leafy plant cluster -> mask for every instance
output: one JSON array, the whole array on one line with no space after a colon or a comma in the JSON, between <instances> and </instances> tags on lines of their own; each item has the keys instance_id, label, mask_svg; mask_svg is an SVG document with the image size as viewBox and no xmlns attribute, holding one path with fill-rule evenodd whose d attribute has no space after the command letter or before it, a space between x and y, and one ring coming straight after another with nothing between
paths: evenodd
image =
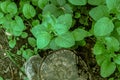
<instances>
[{"instance_id":1,"label":"leafy plant cluster","mask_svg":"<svg viewBox=\"0 0 120 80\"><path fill-rule=\"evenodd\" d=\"M97 63L100 67L100 73L102 77L108 77L115 72L115 70L119 71L120 72L120 23L120 0L21 0L17 1L13 0L1 0L0 3L0 20L1 28L4 28L8 36L9 44L10 48L14 48L19 44L21 44L17 42L22 39L26 40L26 44L22 44L22 45L18 51L17 49L17 54L22 56L26 59L35 54L37 54L37 51L42 49L46 50L47 49L51 49L56 50L62 48L72 48L78 46L85 46L85 38L87 37L94 36L95 39L96 37L96 42L93 48L93 52L96 58ZM31 45L32 49L28 47Z\"/></svg>"}]
</instances>

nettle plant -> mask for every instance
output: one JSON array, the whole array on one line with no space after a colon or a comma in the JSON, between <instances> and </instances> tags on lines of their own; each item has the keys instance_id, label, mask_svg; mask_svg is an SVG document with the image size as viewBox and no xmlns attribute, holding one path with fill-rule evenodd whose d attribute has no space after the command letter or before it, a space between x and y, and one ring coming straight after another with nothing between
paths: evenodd
<instances>
[{"instance_id":1,"label":"nettle plant","mask_svg":"<svg viewBox=\"0 0 120 80\"><path fill-rule=\"evenodd\" d=\"M24 39L26 42L26 44L22 44L21 48L15 52L19 55L21 55L27 60L31 56L38 53L37 52L38 50L42 50L51 49L55 50L63 48L73 48L76 46L85 46L85 38L88 37L93 36L96 38L96 42L93 48L93 52L96 58L97 63L100 67L100 73L102 77L109 77L116 70L120 71L120 37L120 0L21 0L17 1L11 0L1 0L0 3L0 24L2 28L4 28L6 33L8 37L10 49L14 49L19 43L20 45L19 40ZM91 25L88 19L90 19L92 23L92 27ZM86 29L86 26L92 29L89 29L91 30ZM31 45L32 49L28 47ZM76 24L78 24L77 28Z\"/></svg>"}]
</instances>

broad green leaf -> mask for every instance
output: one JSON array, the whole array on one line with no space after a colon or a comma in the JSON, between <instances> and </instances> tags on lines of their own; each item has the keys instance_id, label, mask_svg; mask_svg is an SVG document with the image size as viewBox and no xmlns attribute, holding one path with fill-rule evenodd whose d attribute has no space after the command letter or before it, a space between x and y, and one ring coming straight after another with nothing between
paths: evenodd
<instances>
[{"instance_id":1,"label":"broad green leaf","mask_svg":"<svg viewBox=\"0 0 120 80\"><path fill-rule=\"evenodd\" d=\"M10 40L9 43L10 48L14 48L16 44L16 40L14 39L12 40Z\"/></svg>"},{"instance_id":2,"label":"broad green leaf","mask_svg":"<svg viewBox=\"0 0 120 80\"><path fill-rule=\"evenodd\" d=\"M113 59L116 64L120 65L120 54L116 55Z\"/></svg>"},{"instance_id":3,"label":"broad green leaf","mask_svg":"<svg viewBox=\"0 0 120 80\"><path fill-rule=\"evenodd\" d=\"M56 44L61 47L66 48L72 47L75 43L75 42L74 38L70 32L67 32L67 33L60 35L57 37L55 39Z\"/></svg>"},{"instance_id":4,"label":"broad green leaf","mask_svg":"<svg viewBox=\"0 0 120 80\"><path fill-rule=\"evenodd\" d=\"M77 28L79 29L75 29L72 33L74 37L75 41L79 41L84 39L85 37L89 36L89 32L88 32L83 29Z\"/></svg>"},{"instance_id":5,"label":"broad green leaf","mask_svg":"<svg viewBox=\"0 0 120 80\"><path fill-rule=\"evenodd\" d=\"M36 37L37 39L37 37L41 31L46 31L46 28L43 26L41 25L38 25L34 26L31 30L31 31L35 38Z\"/></svg>"},{"instance_id":6,"label":"broad green leaf","mask_svg":"<svg viewBox=\"0 0 120 80\"><path fill-rule=\"evenodd\" d=\"M15 20L18 26L19 26L19 30L22 31L25 29L25 26L21 17L19 16L15 16Z\"/></svg>"},{"instance_id":7,"label":"broad green leaf","mask_svg":"<svg viewBox=\"0 0 120 80\"><path fill-rule=\"evenodd\" d=\"M36 45L36 40L32 37L28 37L28 42L30 46L35 47Z\"/></svg>"},{"instance_id":8,"label":"broad green leaf","mask_svg":"<svg viewBox=\"0 0 120 80\"><path fill-rule=\"evenodd\" d=\"M63 24L55 24L54 29L57 34L57 35L61 35L67 32L68 30L67 26Z\"/></svg>"},{"instance_id":9,"label":"broad green leaf","mask_svg":"<svg viewBox=\"0 0 120 80\"><path fill-rule=\"evenodd\" d=\"M104 54L96 55L95 57L98 65L101 66L103 62L106 58L107 55L108 57L108 55L105 51Z\"/></svg>"},{"instance_id":10,"label":"broad green leaf","mask_svg":"<svg viewBox=\"0 0 120 80\"><path fill-rule=\"evenodd\" d=\"M28 19L29 19L35 16L36 14L36 12L33 6L27 3L25 4L24 5L22 11L23 11L23 15Z\"/></svg>"},{"instance_id":11,"label":"broad green leaf","mask_svg":"<svg viewBox=\"0 0 120 80\"><path fill-rule=\"evenodd\" d=\"M0 5L1 10L5 13L7 13L7 6L11 3L10 0L5 0L7 1L2 2Z\"/></svg>"},{"instance_id":12,"label":"broad green leaf","mask_svg":"<svg viewBox=\"0 0 120 80\"><path fill-rule=\"evenodd\" d=\"M93 5L100 5L105 3L105 0L88 0L88 4Z\"/></svg>"},{"instance_id":13,"label":"broad green leaf","mask_svg":"<svg viewBox=\"0 0 120 80\"><path fill-rule=\"evenodd\" d=\"M68 28L69 29L71 27L72 23L72 15L70 14L66 14L59 16L57 19L57 23L66 25Z\"/></svg>"},{"instance_id":14,"label":"broad green leaf","mask_svg":"<svg viewBox=\"0 0 120 80\"><path fill-rule=\"evenodd\" d=\"M67 0L57 0L58 4L61 6L65 5L66 1Z\"/></svg>"},{"instance_id":15,"label":"broad green leaf","mask_svg":"<svg viewBox=\"0 0 120 80\"><path fill-rule=\"evenodd\" d=\"M55 38L51 40L49 45L50 49L55 50L61 49L60 48L55 42Z\"/></svg>"},{"instance_id":16,"label":"broad green leaf","mask_svg":"<svg viewBox=\"0 0 120 80\"><path fill-rule=\"evenodd\" d=\"M86 5L87 1L88 0L68 0L71 4L76 5Z\"/></svg>"},{"instance_id":17,"label":"broad green leaf","mask_svg":"<svg viewBox=\"0 0 120 80\"><path fill-rule=\"evenodd\" d=\"M70 4L66 4L63 6L63 10L65 14L66 13L72 14L73 13L72 6L71 8Z\"/></svg>"},{"instance_id":18,"label":"broad green leaf","mask_svg":"<svg viewBox=\"0 0 120 80\"><path fill-rule=\"evenodd\" d=\"M94 35L97 36L104 36L108 35L112 32L114 28L114 23L113 25L112 19L111 21L108 17L104 17L102 18L101 18L95 23L94 28Z\"/></svg>"},{"instance_id":19,"label":"broad green leaf","mask_svg":"<svg viewBox=\"0 0 120 80\"><path fill-rule=\"evenodd\" d=\"M104 54L105 52L105 47L102 43L98 42L97 42L94 47L93 49L93 53L96 55Z\"/></svg>"},{"instance_id":20,"label":"broad green leaf","mask_svg":"<svg viewBox=\"0 0 120 80\"><path fill-rule=\"evenodd\" d=\"M51 35L47 32L43 31L42 32L41 31L37 37L37 48L42 49L44 49L49 43L51 39Z\"/></svg>"},{"instance_id":21,"label":"broad green leaf","mask_svg":"<svg viewBox=\"0 0 120 80\"><path fill-rule=\"evenodd\" d=\"M55 17L61 16L59 15L64 14L63 10L59 8L52 4L50 4L46 5L43 9L42 15L43 13L43 15L47 13L53 14Z\"/></svg>"},{"instance_id":22,"label":"broad green leaf","mask_svg":"<svg viewBox=\"0 0 120 80\"><path fill-rule=\"evenodd\" d=\"M41 9L43 9L47 4L49 0L38 0L38 7Z\"/></svg>"},{"instance_id":23,"label":"broad green leaf","mask_svg":"<svg viewBox=\"0 0 120 80\"><path fill-rule=\"evenodd\" d=\"M108 9L105 5L102 5L98 6L94 8L91 9L89 13L92 18L96 21L103 17L107 17L109 14Z\"/></svg>"},{"instance_id":24,"label":"broad green leaf","mask_svg":"<svg viewBox=\"0 0 120 80\"><path fill-rule=\"evenodd\" d=\"M9 5L7 7L7 12L9 12L11 14L16 14L17 12L17 5L13 2L9 3Z\"/></svg>"},{"instance_id":25,"label":"broad green leaf","mask_svg":"<svg viewBox=\"0 0 120 80\"><path fill-rule=\"evenodd\" d=\"M111 60L105 59L101 66L100 71L100 75L105 78L105 77L109 77L112 73L113 74L116 68L116 67L115 63L110 61Z\"/></svg>"},{"instance_id":26,"label":"broad green leaf","mask_svg":"<svg viewBox=\"0 0 120 80\"><path fill-rule=\"evenodd\" d=\"M112 37L105 37L105 43L107 46L108 51L109 50L118 51L120 46L118 45L120 45L118 40L116 38Z\"/></svg>"},{"instance_id":27,"label":"broad green leaf","mask_svg":"<svg viewBox=\"0 0 120 80\"><path fill-rule=\"evenodd\" d=\"M117 7L120 3L120 1L118 0L106 0L106 4L109 10L114 10L115 11Z\"/></svg>"}]
</instances>

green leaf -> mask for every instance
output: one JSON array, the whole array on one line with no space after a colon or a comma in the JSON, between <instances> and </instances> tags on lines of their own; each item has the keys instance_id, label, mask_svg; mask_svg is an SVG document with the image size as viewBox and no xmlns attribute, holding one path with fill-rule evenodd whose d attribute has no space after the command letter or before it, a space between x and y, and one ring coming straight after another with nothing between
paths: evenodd
<instances>
[{"instance_id":1,"label":"green leaf","mask_svg":"<svg viewBox=\"0 0 120 80\"><path fill-rule=\"evenodd\" d=\"M116 64L120 65L120 54L116 55L113 59Z\"/></svg>"},{"instance_id":2,"label":"green leaf","mask_svg":"<svg viewBox=\"0 0 120 80\"><path fill-rule=\"evenodd\" d=\"M67 0L57 0L58 4L61 6L65 5L66 1Z\"/></svg>"},{"instance_id":3,"label":"green leaf","mask_svg":"<svg viewBox=\"0 0 120 80\"><path fill-rule=\"evenodd\" d=\"M51 35L47 32L43 31L42 32L41 31L37 37L37 48L42 49L46 47L49 43L51 39Z\"/></svg>"},{"instance_id":4,"label":"green leaf","mask_svg":"<svg viewBox=\"0 0 120 80\"><path fill-rule=\"evenodd\" d=\"M102 5L98 6L94 8L91 9L89 13L92 18L96 21L103 17L107 17L109 14L108 9L105 5ZM100 1L101 1L102 0L100 0Z\"/></svg>"},{"instance_id":5,"label":"green leaf","mask_svg":"<svg viewBox=\"0 0 120 80\"><path fill-rule=\"evenodd\" d=\"M70 14L66 14L59 16L57 19L57 23L66 25L68 28L69 29L71 27L72 23L72 15Z\"/></svg>"},{"instance_id":6,"label":"green leaf","mask_svg":"<svg viewBox=\"0 0 120 80\"><path fill-rule=\"evenodd\" d=\"M88 0L88 4L93 5L100 5L105 3L105 0Z\"/></svg>"},{"instance_id":7,"label":"green leaf","mask_svg":"<svg viewBox=\"0 0 120 80\"><path fill-rule=\"evenodd\" d=\"M7 13L7 6L11 3L10 0L5 0L7 1L2 2L0 5L1 10L5 13Z\"/></svg>"},{"instance_id":8,"label":"green leaf","mask_svg":"<svg viewBox=\"0 0 120 80\"><path fill-rule=\"evenodd\" d=\"M43 9L47 4L49 0L39 0L38 3L38 7L41 9Z\"/></svg>"},{"instance_id":9,"label":"green leaf","mask_svg":"<svg viewBox=\"0 0 120 80\"><path fill-rule=\"evenodd\" d=\"M7 12L9 12L11 14L16 14L17 12L17 5L13 2L9 3L9 5L7 7Z\"/></svg>"},{"instance_id":10,"label":"green leaf","mask_svg":"<svg viewBox=\"0 0 120 80\"><path fill-rule=\"evenodd\" d=\"M3 18L4 16L4 15L1 11L0 13L0 18Z\"/></svg>"},{"instance_id":11,"label":"green leaf","mask_svg":"<svg viewBox=\"0 0 120 80\"><path fill-rule=\"evenodd\" d=\"M22 12L23 10L23 15L28 19L29 19L35 16L36 14L36 12L33 6L27 3L25 4L24 4L23 8Z\"/></svg>"},{"instance_id":12,"label":"green leaf","mask_svg":"<svg viewBox=\"0 0 120 80\"><path fill-rule=\"evenodd\" d=\"M106 0L106 4L109 10L114 10L115 12L117 7L120 3L120 1L118 0Z\"/></svg>"},{"instance_id":13,"label":"green leaf","mask_svg":"<svg viewBox=\"0 0 120 80\"><path fill-rule=\"evenodd\" d=\"M93 53L96 55L104 54L105 52L105 47L102 43L98 42L97 41L93 49Z\"/></svg>"},{"instance_id":14,"label":"green leaf","mask_svg":"<svg viewBox=\"0 0 120 80\"><path fill-rule=\"evenodd\" d=\"M33 20L32 22L32 26L35 26L40 24L39 20Z\"/></svg>"},{"instance_id":15,"label":"green leaf","mask_svg":"<svg viewBox=\"0 0 120 80\"><path fill-rule=\"evenodd\" d=\"M72 6L71 8L70 4L66 4L63 6L63 10L65 14L66 13L72 14L73 13Z\"/></svg>"},{"instance_id":16,"label":"green leaf","mask_svg":"<svg viewBox=\"0 0 120 80\"><path fill-rule=\"evenodd\" d=\"M28 33L24 32L22 32L21 37L23 38L27 38L28 37Z\"/></svg>"},{"instance_id":17,"label":"green leaf","mask_svg":"<svg viewBox=\"0 0 120 80\"><path fill-rule=\"evenodd\" d=\"M60 48L55 42L55 38L51 40L49 45L50 49L55 50L61 49Z\"/></svg>"},{"instance_id":18,"label":"green leaf","mask_svg":"<svg viewBox=\"0 0 120 80\"><path fill-rule=\"evenodd\" d=\"M42 15L43 13L43 15L48 13L52 14L56 17L61 16L59 15L64 14L63 10L59 8L52 4L50 4L46 5L43 9Z\"/></svg>"},{"instance_id":19,"label":"green leaf","mask_svg":"<svg viewBox=\"0 0 120 80\"><path fill-rule=\"evenodd\" d=\"M120 34L120 27L117 27L117 32L119 36Z\"/></svg>"},{"instance_id":20,"label":"green leaf","mask_svg":"<svg viewBox=\"0 0 120 80\"><path fill-rule=\"evenodd\" d=\"M34 6L38 6L38 1L40 0L31 0L31 1Z\"/></svg>"},{"instance_id":21,"label":"green leaf","mask_svg":"<svg viewBox=\"0 0 120 80\"><path fill-rule=\"evenodd\" d=\"M86 5L87 1L88 0L68 0L71 4L76 5Z\"/></svg>"},{"instance_id":22,"label":"green leaf","mask_svg":"<svg viewBox=\"0 0 120 80\"><path fill-rule=\"evenodd\" d=\"M61 47L66 48L72 47L75 43L75 42L74 38L70 32L67 32L67 33L60 35L57 37L55 39L56 44Z\"/></svg>"},{"instance_id":23,"label":"green leaf","mask_svg":"<svg viewBox=\"0 0 120 80\"><path fill-rule=\"evenodd\" d=\"M103 62L106 58L107 55L108 57L108 55L105 51L104 54L96 55L95 57L98 65L101 66Z\"/></svg>"},{"instance_id":24,"label":"green leaf","mask_svg":"<svg viewBox=\"0 0 120 80\"><path fill-rule=\"evenodd\" d=\"M116 68L116 66L114 62L110 62L110 60L106 59L105 59L101 66L100 71L100 75L105 78L106 77L107 77L114 73L114 72Z\"/></svg>"},{"instance_id":25,"label":"green leaf","mask_svg":"<svg viewBox=\"0 0 120 80\"><path fill-rule=\"evenodd\" d=\"M74 37L75 41L79 41L84 39L85 37L89 36L89 32L88 32L83 29L77 28L79 29L75 29L72 33Z\"/></svg>"},{"instance_id":26,"label":"green leaf","mask_svg":"<svg viewBox=\"0 0 120 80\"><path fill-rule=\"evenodd\" d=\"M113 25L112 19L111 21L108 17L104 17L102 18L101 18L95 23L94 28L94 35L97 36L104 36L108 35L112 32L114 28L114 23Z\"/></svg>"},{"instance_id":27,"label":"green leaf","mask_svg":"<svg viewBox=\"0 0 120 80\"><path fill-rule=\"evenodd\" d=\"M107 45L107 49L110 50L115 51L119 51L119 46L120 48L119 44L120 45L118 40L116 38L112 37L105 37L105 44Z\"/></svg>"},{"instance_id":28,"label":"green leaf","mask_svg":"<svg viewBox=\"0 0 120 80\"><path fill-rule=\"evenodd\" d=\"M29 49L27 49L23 51L22 57L26 59L27 61L31 56L35 55L34 54L33 50Z\"/></svg>"},{"instance_id":29,"label":"green leaf","mask_svg":"<svg viewBox=\"0 0 120 80\"><path fill-rule=\"evenodd\" d=\"M32 37L28 37L28 42L30 46L35 47L36 45L36 40Z\"/></svg>"},{"instance_id":30,"label":"green leaf","mask_svg":"<svg viewBox=\"0 0 120 80\"><path fill-rule=\"evenodd\" d=\"M10 48L14 48L16 44L16 40L14 39L12 40L10 40L9 43Z\"/></svg>"},{"instance_id":31,"label":"green leaf","mask_svg":"<svg viewBox=\"0 0 120 80\"><path fill-rule=\"evenodd\" d=\"M57 35L61 35L67 32L68 30L67 26L63 24L55 24L54 29L57 34Z\"/></svg>"},{"instance_id":32,"label":"green leaf","mask_svg":"<svg viewBox=\"0 0 120 80\"><path fill-rule=\"evenodd\" d=\"M42 25L38 25L34 26L31 30L31 31L34 36L34 37L38 38L37 37L41 31L46 31L46 28Z\"/></svg>"},{"instance_id":33,"label":"green leaf","mask_svg":"<svg viewBox=\"0 0 120 80\"><path fill-rule=\"evenodd\" d=\"M4 80L3 79L0 75L0 80Z\"/></svg>"}]
</instances>

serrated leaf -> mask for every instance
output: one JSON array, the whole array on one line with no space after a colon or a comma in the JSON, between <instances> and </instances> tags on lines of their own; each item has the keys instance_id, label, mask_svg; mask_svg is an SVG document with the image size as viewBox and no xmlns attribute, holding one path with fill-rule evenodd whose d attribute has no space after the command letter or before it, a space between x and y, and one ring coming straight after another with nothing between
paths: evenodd
<instances>
[{"instance_id":1,"label":"serrated leaf","mask_svg":"<svg viewBox=\"0 0 120 80\"><path fill-rule=\"evenodd\" d=\"M112 19L111 21L108 17L104 17L102 18L101 18L95 23L94 28L94 35L97 36L104 36L108 35L112 32L114 28L114 23L113 25Z\"/></svg>"},{"instance_id":2,"label":"serrated leaf","mask_svg":"<svg viewBox=\"0 0 120 80\"><path fill-rule=\"evenodd\" d=\"M47 32L46 31L42 31L42 33L41 31L37 37L37 48L42 49L46 47L49 43L51 39L51 35Z\"/></svg>"},{"instance_id":3,"label":"serrated leaf","mask_svg":"<svg viewBox=\"0 0 120 80\"><path fill-rule=\"evenodd\" d=\"M76 5L86 5L87 1L88 0L68 0L71 4Z\"/></svg>"},{"instance_id":4,"label":"serrated leaf","mask_svg":"<svg viewBox=\"0 0 120 80\"><path fill-rule=\"evenodd\" d=\"M71 27L72 23L72 15L70 14L66 14L59 16L57 19L57 23L66 25L68 28L69 29Z\"/></svg>"},{"instance_id":5,"label":"serrated leaf","mask_svg":"<svg viewBox=\"0 0 120 80\"><path fill-rule=\"evenodd\" d=\"M27 3L25 4L24 5L22 11L23 11L23 15L28 19L29 19L35 16L36 14L36 12L33 6Z\"/></svg>"},{"instance_id":6,"label":"serrated leaf","mask_svg":"<svg viewBox=\"0 0 120 80\"><path fill-rule=\"evenodd\" d=\"M9 43L10 48L14 48L16 44L16 40L14 39L12 40L10 40Z\"/></svg>"},{"instance_id":7,"label":"serrated leaf","mask_svg":"<svg viewBox=\"0 0 120 80\"><path fill-rule=\"evenodd\" d=\"M74 37L75 40L78 41L82 40L86 37L89 36L89 32L88 32L83 29L77 28L79 29L75 29L72 33Z\"/></svg>"},{"instance_id":8,"label":"serrated leaf","mask_svg":"<svg viewBox=\"0 0 120 80\"><path fill-rule=\"evenodd\" d=\"M17 5L13 2L9 3L9 5L7 7L7 12L9 12L11 14L16 14L17 12Z\"/></svg>"},{"instance_id":9,"label":"serrated leaf","mask_svg":"<svg viewBox=\"0 0 120 80\"><path fill-rule=\"evenodd\" d=\"M41 9L43 9L47 4L49 0L39 0L38 3L38 7Z\"/></svg>"},{"instance_id":10,"label":"serrated leaf","mask_svg":"<svg viewBox=\"0 0 120 80\"><path fill-rule=\"evenodd\" d=\"M114 73L114 72L116 68L116 66L114 62L111 62L107 59L105 59L101 66L100 71L100 75L105 78L106 77L107 77Z\"/></svg>"},{"instance_id":11,"label":"serrated leaf","mask_svg":"<svg viewBox=\"0 0 120 80\"><path fill-rule=\"evenodd\" d=\"M120 54L116 55L113 59L116 64L120 65Z\"/></svg>"},{"instance_id":12,"label":"serrated leaf","mask_svg":"<svg viewBox=\"0 0 120 80\"><path fill-rule=\"evenodd\" d=\"M120 45L118 40L116 38L112 37L105 37L105 43L107 46L108 51L109 50L118 51L119 49L119 45Z\"/></svg>"},{"instance_id":13,"label":"serrated leaf","mask_svg":"<svg viewBox=\"0 0 120 80\"><path fill-rule=\"evenodd\" d=\"M105 0L88 0L88 3L91 5L100 5L105 3Z\"/></svg>"},{"instance_id":14,"label":"serrated leaf","mask_svg":"<svg viewBox=\"0 0 120 80\"><path fill-rule=\"evenodd\" d=\"M68 30L67 26L63 24L55 24L54 29L57 34L57 35L61 35L67 32Z\"/></svg>"},{"instance_id":15,"label":"serrated leaf","mask_svg":"<svg viewBox=\"0 0 120 80\"><path fill-rule=\"evenodd\" d=\"M30 46L35 47L36 45L36 40L32 37L28 37L28 42Z\"/></svg>"},{"instance_id":16,"label":"serrated leaf","mask_svg":"<svg viewBox=\"0 0 120 80\"><path fill-rule=\"evenodd\" d=\"M98 6L94 8L91 9L89 13L92 18L96 21L103 17L107 17L109 14L108 9L105 5L102 5Z\"/></svg>"},{"instance_id":17,"label":"serrated leaf","mask_svg":"<svg viewBox=\"0 0 120 80\"><path fill-rule=\"evenodd\" d=\"M105 46L99 42L97 42L94 47L93 49L93 53L96 55L104 54L105 52Z\"/></svg>"},{"instance_id":18,"label":"serrated leaf","mask_svg":"<svg viewBox=\"0 0 120 80\"><path fill-rule=\"evenodd\" d=\"M75 43L75 42L74 38L70 32L68 32L66 33L61 35L55 38L55 41L57 45L61 47L66 48L72 47Z\"/></svg>"}]
</instances>

